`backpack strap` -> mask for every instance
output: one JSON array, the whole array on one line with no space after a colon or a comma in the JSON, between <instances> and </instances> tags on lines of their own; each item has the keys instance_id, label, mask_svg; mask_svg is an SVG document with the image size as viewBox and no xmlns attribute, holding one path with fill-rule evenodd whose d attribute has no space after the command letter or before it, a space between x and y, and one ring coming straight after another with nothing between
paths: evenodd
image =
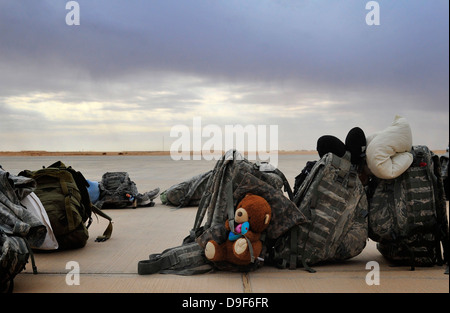
<instances>
[{"instance_id":1,"label":"backpack strap","mask_svg":"<svg viewBox=\"0 0 450 313\"><path fill-rule=\"evenodd\" d=\"M151 254L148 259L144 260L138 262L138 275L147 275L156 273L167 274L191 275L207 273L213 269L212 264L205 258L203 249L196 242L168 249L159 254Z\"/></svg>"},{"instance_id":2,"label":"backpack strap","mask_svg":"<svg viewBox=\"0 0 450 313\"><path fill-rule=\"evenodd\" d=\"M315 215L312 219L311 223L306 234L306 237L303 237L304 244L303 245L300 255L301 255L301 259L302 265L306 271L310 272L311 273L315 273L316 271L307 264L306 261L307 257L306 252L306 247L309 236L310 233L313 227L316 217ZM293 239L295 242L295 247L296 251L298 248L297 239L298 241L298 236L297 232L299 228L295 227L297 230L294 234L295 234L294 239L291 237L291 249L294 244L292 241ZM316 204L316 200L314 200L314 207Z\"/></svg>"},{"instance_id":3,"label":"backpack strap","mask_svg":"<svg viewBox=\"0 0 450 313\"><path fill-rule=\"evenodd\" d=\"M86 211L88 218L88 224L86 227L88 229L92 222L91 212L108 220L110 222L102 235L97 237L95 242L102 242L107 240L111 237L113 229L112 222L112 218L102 211L97 207L91 203L89 194L88 190L89 184L81 172L75 170L71 167L67 168L67 169L72 175L76 183L81 195L81 200L84 207Z\"/></svg>"},{"instance_id":4,"label":"backpack strap","mask_svg":"<svg viewBox=\"0 0 450 313\"><path fill-rule=\"evenodd\" d=\"M339 183L343 184L348 175L349 177L347 183L348 188L349 187L353 187L355 185L355 181L356 177L357 176L355 171L351 171L350 153L347 151L343 157L341 158L334 154L330 155L331 159L331 163L338 171L338 175L336 179ZM355 173L350 175L349 173L353 173L351 172L355 172Z\"/></svg>"},{"instance_id":5,"label":"backpack strap","mask_svg":"<svg viewBox=\"0 0 450 313\"><path fill-rule=\"evenodd\" d=\"M84 207L86 211L85 213L89 218L89 226L91 222L90 216L91 214L91 202L88 190L89 184L81 172L75 170L71 167L66 168L66 169L72 176L80 192L81 196L81 203Z\"/></svg>"},{"instance_id":6,"label":"backpack strap","mask_svg":"<svg viewBox=\"0 0 450 313\"><path fill-rule=\"evenodd\" d=\"M286 258L282 258L276 266L283 269L287 268L287 264L289 264L289 269L294 271L297 267L298 263L299 248L298 241L298 232L299 230L297 225L292 227L289 232L290 236L289 241L289 256ZM305 244L302 249L302 254L301 262L304 269L310 273L314 273L317 271L312 268L306 263L306 258L304 254L305 252L306 240Z\"/></svg>"},{"instance_id":7,"label":"backpack strap","mask_svg":"<svg viewBox=\"0 0 450 313\"><path fill-rule=\"evenodd\" d=\"M200 226L206 213L206 202L210 202L209 201L211 194L206 191L205 192L201 199L197 210L193 228L191 229L189 234L188 236L184 238L183 243L185 244L189 243L194 242L197 237L199 234L198 232L202 231L203 229L204 228Z\"/></svg>"},{"instance_id":8,"label":"backpack strap","mask_svg":"<svg viewBox=\"0 0 450 313\"><path fill-rule=\"evenodd\" d=\"M25 238L23 238L26 245L28 249L32 265L32 270L34 275L38 274L37 266L36 265L33 251L27 239Z\"/></svg>"},{"instance_id":9,"label":"backpack strap","mask_svg":"<svg viewBox=\"0 0 450 313\"><path fill-rule=\"evenodd\" d=\"M226 198L227 208L228 220L230 228L230 231L234 234L238 234L236 233L235 232L235 222L234 218L235 214L235 209L233 195L232 184L228 183L225 188L226 188ZM251 263L255 263L255 258L253 250L253 247L250 240L247 238L245 234L242 236L246 239L248 246L251 258Z\"/></svg>"},{"instance_id":10,"label":"backpack strap","mask_svg":"<svg viewBox=\"0 0 450 313\"><path fill-rule=\"evenodd\" d=\"M109 223L103 234L103 235L97 237L95 241L96 242L102 242L107 240L111 237L113 229L112 220L112 218L110 217L105 213L99 209L94 205L91 205L91 209L94 214L99 215L101 216L109 221Z\"/></svg>"},{"instance_id":11,"label":"backpack strap","mask_svg":"<svg viewBox=\"0 0 450 313\"><path fill-rule=\"evenodd\" d=\"M295 226L291 228L290 236L291 234L290 247L289 267L292 270L296 269L297 265L298 249L298 228L299 227Z\"/></svg>"},{"instance_id":12,"label":"backpack strap","mask_svg":"<svg viewBox=\"0 0 450 313\"><path fill-rule=\"evenodd\" d=\"M235 214L234 204L232 187L231 183L230 183L226 185L226 195L227 211L230 230L231 231L235 234L234 229L235 231L235 222L234 218Z\"/></svg>"},{"instance_id":13,"label":"backpack strap","mask_svg":"<svg viewBox=\"0 0 450 313\"><path fill-rule=\"evenodd\" d=\"M189 235L185 238L183 242L186 243L193 242L200 234L204 230L210 228L214 214L210 214L204 226L201 225L205 216L208 211L212 211L215 209L211 207L216 201L219 193L222 186L221 181L228 169L228 165L229 165L231 161L235 160L234 151L229 150L216 165L208 177L207 187L201 198L196 215L193 228L191 230Z\"/></svg>"},{"instance_id":14,"label":"backpack strap","mask_svg":"<svg viewBox=\"0 0 450 313\"><path fill-rule=\"evenodd\" d=\"M61 189L64 196L64 199L66 214L68 224L68 228L70 231L75 229L76 227L71 209L70 208L70 203L72 194L69 191L68 187L66 183L61 176L59 180L61 188Z\"/></svg>"},{"instance_id":15,"label":"backpack strap","mask_svg":"<svg viewBox=\"0 0 450 313\"><path fill-rule=\"evenodd\" d=\"M274 171L274 173L278 175L282 179L284 187L284 191L288 193L288 196L291 201L295 198L294 197L293 192L287 179L282 171L277 168Z\"/></svg>"}]
</instances>

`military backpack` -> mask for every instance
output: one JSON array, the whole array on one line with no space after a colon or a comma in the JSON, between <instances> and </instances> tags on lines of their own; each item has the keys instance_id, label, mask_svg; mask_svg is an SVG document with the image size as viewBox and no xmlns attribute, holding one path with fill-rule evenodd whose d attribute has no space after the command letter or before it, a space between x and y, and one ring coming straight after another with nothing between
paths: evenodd
<instances>
[{"instance_id":1,"label":"military backpack","mask_svg":"<svg viewBox=\"0 0 450 313\"><path fill-rule=\"evenodd\" d=\"M263 163L253 163L247 160L237 150L228 150L216 164L206 184L206 188L200 200L193 226L189 234L183 241L181 246L168 249L163 253L150 255L147 260L143 260L138 263L138 274L145 274L169 272L177 274L184 274L203 273L215 269L231 271L249 271L254 270L262 266L268 250L276 239L282 235L295 225L303 223L305 218L292 201L282 191L283 186L288 196L293 196L290 187L283 173L269 164ZM269 225L262 235L263 249L259 258L254 258L252 263L245 266L232 264L227 262L211 262L204 256L204 248L209 240L214 240L219 244L225 242L229 236L225 226L225 220L229 220L231 229L235 229L232 225L236 206L248 193L261 196L268 202L272 210L272 217ZM189 257L190 261L185 260Z\"/></svg>"},{"instance_id":2,"label":"military backpack","mask_svg":"<svg viewBox=\"0 0 450 313\"><path fill-rule=\"evenodd\" d=\"M95 203L100 209L123 208L134 208L138 207L137 200L138 191L135 183L130 178L128 172L108 172L103 174L99 187L100 193L98 201Z\"/></svg>"},{"instance_id":3,"label":"military backpack","mask_svg":"<svg viewBox=\"0 0 450 313\"><path fill-rule=\"evenodd\" d=\"M25 267L31 257L33 273L37 274L37 268L34 262L31 246L40 246L44 241L47 232L46 228L37 217L20 204L20 200L27 196L35 187L35 181L28 178L11 175L0 167L0 293L5 292L12 292L14 285L14 279Z\"/></svg>"},{"instance_id":4,"label":"military backpack","mask_svg":"<svg viewBox=\"0 0 450 313\"><path fill-rule=\"evenodd\" d=\"M37 182L35 193L42 203L46 211L59 246L60 250L79 248L84 247L89 237L88 229L92 221L92 213L97 214L109 220L109 224L103 235L97 237L96 241L104 241L110 238L112 231L112 221L110 217L101 211L91 203L87 188L89 184L83 176L81 172L75 170L71 167L66 167L64 163L58 161L48 167L34 171L26 170L18 174L32 178Z\"/></svg>"},{"instance_id":5,"label":"military backpack","mask_svg":"<svg viewBox=\"0 0 450 313\"><path fill-rule=\"evenodd\" d=\"M377 247L383 256L394 263L400 265L409 265L412 270L417 266L426 266L441 265L448 260L449 231L444 191L439 158L425 146L413 146L411 152L415 158L412 164L400 177L388 180L374 178L370 185L369 192L369 235L371 239L377 242Z\"/></svg>"},{"instance_id":6,"label":"military backpack","mask_svg":"<svg viewBox=\"0 0 450 313\"><path fill-rule=\"evenodd\" d=\"M310 272L316 272L309 266L326 261L342 261L356 256L362 252L368 239L368 226L367 222L368 206L366 194L358 175L356 165L351 164L350 153L346 152L342 158L329 152L313 165L304 179L294 197L294 202L306 217L308 221L295 226L288 232L277 240L272 249L270 258L276 267L294 269L298 266L302 266Z\"/></svg>"}]
</instances>

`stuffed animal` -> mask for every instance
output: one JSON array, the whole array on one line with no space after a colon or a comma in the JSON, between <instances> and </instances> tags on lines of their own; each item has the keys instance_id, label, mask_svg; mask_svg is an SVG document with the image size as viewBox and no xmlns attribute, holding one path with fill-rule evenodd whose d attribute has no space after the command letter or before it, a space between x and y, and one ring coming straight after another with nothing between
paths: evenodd
<instances>
[{"instance_id":1,"label":"stuffed animal","mask_svg":"<svg viewBox=\"0 0 450 313\"><path fill-rule=\"evenodd\" d=\"M266 229L270 222L271 218L271 208L267 201L259 195L247 194L238 205L236 210L234 219L236 227L234 233L230 229L230 224L228 220L225 223L225 227L230 233L229 238L224 244L219 244L215 241L211 240L206 244L205 251L205 256L211 261L215 262L226 261L238 265L246 265L252 262L249 246L249 241L253 251L253 257L256 259L260 254L262 250L262 243L260 240L261 233Z\"/></svg>"}]
</instances>

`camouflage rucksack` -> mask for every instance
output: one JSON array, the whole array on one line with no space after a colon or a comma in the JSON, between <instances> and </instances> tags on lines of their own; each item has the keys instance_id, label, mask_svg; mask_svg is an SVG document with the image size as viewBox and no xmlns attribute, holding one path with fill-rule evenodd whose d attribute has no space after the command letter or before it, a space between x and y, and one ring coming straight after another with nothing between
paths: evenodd
<instances>
[{"instance_id":1,"label":"camouflage rucksack","mask_svg":"<svg viewBox=\"0 0 450 313\"><path fill-rule=\"evenodd\" d=\"M163 204L168 205L176 206L180 208L188 206L198 206L201 198L205 190L208 180L212 173L212 169L211 171L197 175L189 179L188 180L172 186L160 194L160 199Z\"/></svg>"},{"instance_id":2,"label":"camouflage rucksack","mask_svg":"<svg viewBox=\"0 0 450 313\"><path fill-rule=\"evenodd\" d=\"M368 227L367 222L368 204L364 188L358 177L356 166L351 164L349 151L341 158L330 152L326 154L318 161L314 165L297 192L294 197L294 202L302 213L307 217L308 221L292 228L290 232L278 239L271 252L271 260L277 267L295 269L299 264L311 272L315 271L308 266L325 261L340 261L354 257L361 253L365 246L368 239Z\"/></svg>"},{"instance_id":3,"label":"camouflage rucksack","mask_svg":"<svg viewBox=\"0 0 450 313\"><path fill-rule=\"evenodd\" d=\"M135 183L130 178L128 172L108 172L103 174L99 187L100 191L99 200L94 204L101 209L118 208L124 208L128 207L137 208L137 199L138 191Z\"/></svg>"},{"instance_id":4,"label":"camouflage rucksack","mask_svg":"<svg viewBox=\"0 0 450 313\"><path fill-rule=\"evenodd\" d=\"M35 193L42 203L48 215L53 230L59 246L60 250L79 248L84 247L89 237L88 229L92 221L92 212L109 220L109 224L103 235L97 237L96 241L104 241L110 238L112 231L112 222L110 217L101 211L91 203L87 188L88 184L82 174L71 167L66 167L64 163L58 161L48 167L34 171L26 170L18 174L20 175L32 178L37 182Z\"/></svg>"},{"instance_id":5,"label":"camouflage rucksack","mask_svg":"<svg viewBox=\"0 0 450 313\"><path fill-rule=\"evenodd\" d=\"M205 191L200 201L193 227L189 235L184 240L182 246L169 249L162 254L138 263L138 274L148 274L175 269L172 273L197 273L197 271L189 271L190 267L204 273L206 265L211 270L215 268L222 270L237 271L249 271L260 267L270 247L275 240L295 225L303 223L305 218L292 201L286 197L281 189L283 185L288 195L292 194L288 183L282 172L267 164L258 164L247 161L239 152L230 149L216 164L208 180ZM204 255L204 249L209 239L213 239L219 244L227 240L228 234L225 228L225 221L233 219L236 205L244 198L247 193L250 193L261 196L268 202L272 209L272 220L263 235L264 248L260 255L254 262L247 266L239 266L224 262L212 264ZM193 260L191 265L187 262L182 262L187 255L191 255ZM183 270L177 267L182 263L186 265ZM186 248L193 249L191 253L186 252ZM159 264L164 264L164 268L158 268ZM176 253L171 252L176 249Z\"/></svg>"},{"instance_id":6,"label":"camouflage rucksack","mask_svg":"<svg viewBox=\"0 0 450 313\"><path fill-rule=\"evenodd\" d=\"M448 260L448 240L449 236L447 214L439 158L425 146L414 146L411 152L414 157L413 163L408 170L398 177L390 180L374 179L370 186L369 199L369 235L372 240L376 241L378 250L389 260L400 265L410 265L412 270L417 266L432 266L436 264L441 265ZM441 242L444 252L442 257Z\"/></svg>"},{"instance_id":7,"label":"camouflage rucksack","mask_svg":"<svg viewBox=\"0 0 450 313\"><path fill-rule=\"evenodd\" d=\"M152 201L158 194L161 189L157 188L143 194L139 193L135 182L131 180L127 172L107 172L102 175L102 179L98 185L99 193L98 200L93 204L102 210L107 209L134 208L141 207L153 206L156 204Z\"/></svg>"},{"instance_id":8,"label":"camouflage rucksack","mask_svg":"<svg viewBox=\"0 0 450 313\"><path fill-rule=\"evenodd\" d=\"M228 218L230 224L230 228L234 229L233 223L235 206L249 193L263 197L272 208L272 218L267 228L262 235L263 248L259 258L254 263L247 266L241 267L224 263L215 263L217 268L225 270L231 270L246 271L255 269L261 266L263 261L267 260L268 253L276 240L294 226L305 222L305 217L298 209L292 201L292 191L283 173L269 164L264 164L253 163L243 158L240 152L229 150L222 159L217 163L204 195L201 201L194 226L189 237L184 240L188 241L194 239L204 248L209 240L214 240L219 244L225 241L228 237L224 224ZM207 212L207 219L202 227L201 224ZM282 191L283 186L289 198Z\"/></svg>"},{"instance_id":9,"label":"camouflage rucksack","mask_svg":"<svg viewBox=\"0 0 450 313\"><path fill-rule=\"evenodd\" d=\"M34 263L33 255L30 246L40 246L44 240L47 230L41 221L19 203L36 185L32 179L11 175L0 167L0 292L13 292L13 285L15 276L23 270L31 256L33 273L37 274L37 269Z\"/></svg>"},{"instance_id":10,"label":"camouflage rucksack","mask_svg":"<svg viewBox=\"0 0 450 313\"><path fill-rule=\"evenodd\" d=\"M25 266L28 262L29 257L31 253L26 240L20 236L8 235L0 226L0 293L13 291L15 276L24 270Z\"/></svg>"}]
</instances>

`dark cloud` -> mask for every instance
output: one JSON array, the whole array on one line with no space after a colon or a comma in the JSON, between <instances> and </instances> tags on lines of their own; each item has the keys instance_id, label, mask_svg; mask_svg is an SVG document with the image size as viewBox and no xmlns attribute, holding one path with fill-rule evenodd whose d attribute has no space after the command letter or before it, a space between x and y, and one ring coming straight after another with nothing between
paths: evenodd
<instances>
[{"instance_id":1,"label":"dark cloud","mask_svg":"<svg viewBox=\"0 0 450 313\"><path fill-rule=\"evenodd\" d=\"M342 2L277 0L177 1L173 0L155 1L79 0L81 26L66 26L65 21L67 1L25 1L3 0L0 5L0 102L1 116L16 117L5 102L8 97L25 95L52 94L52 100L72 104L102 102L104 112L136 112L158 109L185 115L188 120L207 99L208 88L223 91L225 95L213 105L242 108L242 104L254 107L255 116L267 118L264 122L291 125L301 132L311 132L311 120L321 121L324 130L345 133L346 125L356 119L369 124L368 129L376 129L390 123L396 113L417 117L423 111L448 115L449 55L448 1L403 0L397 1L380 0L381 26L369 26L365 24L366 1L352 0ZM449 127L447 119L442 126L432 125L435 136ZM216 120L228 124L233 118L216 116ZM237 113L235 120L244 122L245 118ZM175 114L172 122L182 122ZM274 112L271 119L266 112Z\"/></svg>"}]
</instances>

